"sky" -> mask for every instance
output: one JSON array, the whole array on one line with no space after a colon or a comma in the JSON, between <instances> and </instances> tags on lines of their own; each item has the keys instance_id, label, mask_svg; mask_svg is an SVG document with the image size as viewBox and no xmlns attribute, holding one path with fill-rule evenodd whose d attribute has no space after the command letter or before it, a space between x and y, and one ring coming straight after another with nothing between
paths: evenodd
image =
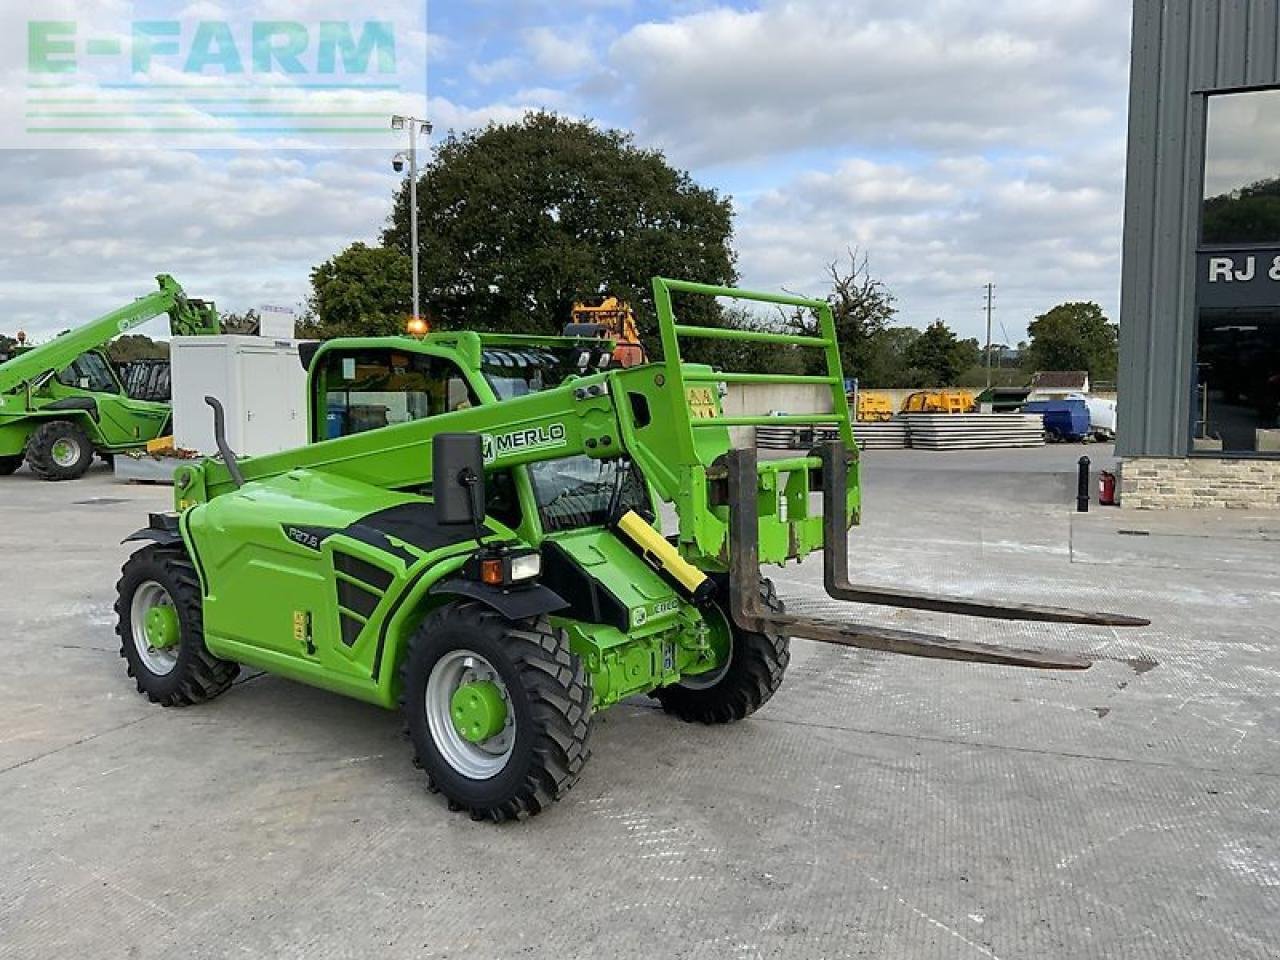
<instances>
[{"instance_id":1,"label":"sky","mask_svg":"<svg viewBox=\"0 0 1280 960\"><path fill-rule=\"evenodd\" d=\"M827 265L856 247L898 298L899 322L921 326L941 317L963 336L984 337L984 284L995 283L995 341L1023 340L1027 321L1063 300L1097 300L1113 319L1118 312L1130 5L1106 0L765 0L730 2L623 0L431 0L423 31L404 46L426 83L425 110L439 132L516 119L530 109L547 109L632 131L637 141L733 199L739 272L745 287L822 296ZM389 163L404 137L388 129L352 145L306 150L288 142L214 151L185 141L142 145L110 139L89 149L0 149L0 333L24 329L37 340L150 291L155 273L172 272L192 295L215 299L224 310L305 301L311 268L356 241L377 240L399 179ZM218 0L185 0L167 5L189 18L218 14ZM0 61L0 94L14 94L26 74ZM278 12L306 11L323 0L273 0ZM425 109L415 96L404 98L404 111ZM101 8L135 6L122 0L105 0ZM0 10L0 34L14 29Z\"/></svg>"}]
</instances>

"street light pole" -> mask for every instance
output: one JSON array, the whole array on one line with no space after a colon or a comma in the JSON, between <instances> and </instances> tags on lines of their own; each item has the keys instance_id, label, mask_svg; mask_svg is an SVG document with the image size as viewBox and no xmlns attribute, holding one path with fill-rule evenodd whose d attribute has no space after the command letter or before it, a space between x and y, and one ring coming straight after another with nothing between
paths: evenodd
<instances>
[{"instance_id":1,"label":"street light pole","mask_svg":"<svg viewBox=\"0 0 1280 960\"><path fill-rule=\"evenodd\" d=\"M419 229L417 196L418 190L417 147L417 135L418 125L416 121L410 123L410 146L409 155L411 184L410 197L412 275L412 299L413 317L416 322L421 318L419 260Z\"/></svg>"},{"instance_id":2,"label":"street light pole","mask_svg":"<svg viewBox=\"0 0 1280 960\"><path fill-rule=\"evenodd\" d=\"M987 283L986 288L986 386L989 390L992 385L992 316L994 283Z\"/></svg>"},{"instance_id":3,"label":"street light pole","mask_svg":"<svg viewBox=\"0 0 1280 960\"><path fill-rule=\"evenodd\" d=\"M432 124L428 121L413 117L396 115L391 118L391 124L393 131L408 128L409 140L408 162L410 181L409 199L410 205L410 214L412 289L412 320L415 325L419 324L422 318L420 295L418 196L418 186L417 141L419 133L429 137L433 129ZM401 170L404 154L399 154L394 162L395 169Z\"/></svg>"}]
</instances>

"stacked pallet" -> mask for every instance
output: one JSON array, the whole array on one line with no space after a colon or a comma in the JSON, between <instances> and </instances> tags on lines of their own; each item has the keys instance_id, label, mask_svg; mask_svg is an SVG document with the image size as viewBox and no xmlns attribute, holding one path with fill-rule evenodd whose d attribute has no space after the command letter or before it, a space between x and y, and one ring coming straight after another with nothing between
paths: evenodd
<instances>
[{"instance_id":1,"label":"stacked pallet","mask_svg":"<svg viewBox=\"0 0 1280 960\"><path fill-rule=\"evenodd\" d=\"M909 445L908 423L903 419L895 418L891 420L875 422L855 422L852 426L854 437L859 447L863 449L903 449Z\"/></svg>"},{"instance_id":2,"label":"stacked pallet","mask_svg":"<svg viewBox=\"0 0 1280 960\"><path fill-rule=\"evenodd\" d=\"M760 426L755 429L756 447L763 449L792 450L806 450L814 445L815 428L808 426L788 426L768 427Z\"/></svg>"},{"instance_id":3,"label":"stacked pallet","mask_svg":"<svg viewBox=\"0 0 1280 960\"><path fill-rule=\"evenodd\" d=\"M756 432L756 444L760 449L808 450L821 443L838 439L839 435L835 425L812 428L807 426L793 427L757 427ZM883 422L857 422L853 424L853 434L858 447L862 449L902 449L908 446L908 429L906 421L897 418Z\"/></svg>"},{"instance_id":4,"label":"stacked pallet","mask_svg":"<svg viewBox=\"0 0 1280 960\"><path fill-rule=\"evenodd\" d=\"M910 444L913 448L929 450L956 450L1042 446L1044 442L1043 417L1033 414L1005 413L973 413L967 414L917 413L902 415L908 424Z\"/></svg>"}]
</instances>

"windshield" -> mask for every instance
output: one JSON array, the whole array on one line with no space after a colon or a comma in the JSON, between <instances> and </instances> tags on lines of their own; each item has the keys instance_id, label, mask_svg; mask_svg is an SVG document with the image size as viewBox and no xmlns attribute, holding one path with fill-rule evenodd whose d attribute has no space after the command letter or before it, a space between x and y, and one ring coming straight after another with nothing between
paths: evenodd
<instances>
[{"instance_id":1,"label":"windshield","mask_svg":"<svg viewBox=\"0 0 1280 960\"><path fill-rule=\"evenodd\" d=\"M582 372L577 365L581 351L570 349L521 348L517 349L486 349L482 356L482 371L499 400L507 400L559 386L567 379Z\"/></svg>"},{"instance_id":2,"label":"windshield","mask_svg":"<svg viewBox=\"0 0 1280 960\"><path fill-rule=\"evenodd\" d=\"M607 523L610 518L610 506L618 489L618 514L630 509L648 509L648 496L640 475L629 462L621 459L597 460L581 455L568 458L531 464L528 469L544 532L548 533Z\"/></svg>"},{"instance_id":3,"label":"windshield","mask_svg":"<svg viewBox=\"0 0 1280 960\"><path fill-rule=\"evenodd\" d=\"M57 374L57 380L65 386L79 388L102 393L119 393L119 386L107 363L100 354L90 351L81 355L69 366Z\"/></svg>"}]
</instances>

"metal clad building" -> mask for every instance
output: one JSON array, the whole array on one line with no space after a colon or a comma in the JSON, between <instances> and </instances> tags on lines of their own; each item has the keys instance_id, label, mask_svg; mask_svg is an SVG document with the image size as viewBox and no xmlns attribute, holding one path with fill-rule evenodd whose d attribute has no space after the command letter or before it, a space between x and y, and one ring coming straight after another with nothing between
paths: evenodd
<instances>
[{"instance_id":1,"label":"metal clad building","mask_svg":"<svg viewBox=\"0 0 1280 960\"><path fill-rule=\"evenodd\" d=\"M1119 453L1126 458L1192 458L1201 486L1217 462L1280 458L1280 176L1280 0L1135 0L1122 286ZM1133 471L1125 464L1126 490Z\"/></svg>"}]
</instances>

